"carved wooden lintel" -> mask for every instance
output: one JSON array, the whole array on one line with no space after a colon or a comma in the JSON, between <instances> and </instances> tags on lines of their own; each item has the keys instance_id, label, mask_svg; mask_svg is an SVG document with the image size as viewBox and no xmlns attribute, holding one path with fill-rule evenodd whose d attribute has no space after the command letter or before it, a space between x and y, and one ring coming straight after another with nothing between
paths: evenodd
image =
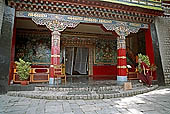
<instances>
[{"instance_id":1,"label":"carved wooden lintel","mask_svg":"<svg viewBox=\"0 0 170 114\"><path fill-rule=\"evenodd\" d=\"M47 19L43 18L34 17L32 18L33 22L34 22L38 25L45 25L49 30L53 31L57 31L61 32L65 30L67 27L74 28L81 22L75 22L61 21L54 19L56 20L51 19Z\"/></svg>"}]
</instances>

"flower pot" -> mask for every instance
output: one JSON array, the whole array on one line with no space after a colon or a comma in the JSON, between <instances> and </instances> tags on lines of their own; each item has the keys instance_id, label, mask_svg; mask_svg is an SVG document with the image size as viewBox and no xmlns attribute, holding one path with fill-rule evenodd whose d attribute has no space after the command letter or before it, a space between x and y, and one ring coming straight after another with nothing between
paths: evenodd
<instances>
[{"instance_id":1,"label":"flower pot","mask_svg":"<svg viewBox=\"0 0 170 114\"><path fill-rule=\"evenodd\" d=\"M151 76L149 77L151 81L153 80L153 76Z\"/></svg>"},{"instance_id":2,"label":"flower pot","mask_svg":"<svg viewBox=\"0 0 170 114\"><path fill-rule=\"evenodd\" d=\"M29 83L29 81L21 81L21 85L28 85Z\"/></svg>"}]
</instances>

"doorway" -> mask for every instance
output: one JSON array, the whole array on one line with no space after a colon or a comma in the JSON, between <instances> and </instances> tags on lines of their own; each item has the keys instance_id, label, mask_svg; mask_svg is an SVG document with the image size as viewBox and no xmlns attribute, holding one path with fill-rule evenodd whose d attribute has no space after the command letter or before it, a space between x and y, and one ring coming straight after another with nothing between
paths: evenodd
<instances>
[{"instance_id":1,"label":"doorway","mask_svg":"<svg viewBox=\"0 0 170 114\"><path fill-rule=\"evenodd\" d=\"M66 73L68 75L88 75L88 64L89 52L88 48L84 47L65 47L65 57Z\"/></svg>"}]
</instances>

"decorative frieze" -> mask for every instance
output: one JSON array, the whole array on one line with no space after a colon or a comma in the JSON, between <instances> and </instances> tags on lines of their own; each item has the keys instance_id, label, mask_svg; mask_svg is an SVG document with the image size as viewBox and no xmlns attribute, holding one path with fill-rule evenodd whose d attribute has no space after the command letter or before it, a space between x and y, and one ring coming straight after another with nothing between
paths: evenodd
<instances>
[{"instance_id":1,"label":"decorative frieze","mask_svg":"<svg viewBox=\"0 0 170 114\"><path fill-rule=\"evenodd\" d=\"M64 15L49 13L35 12L17 11L16 13L16 17L23 18L32 18L34 22L40 25L41 25L59 24L60 26L60 22L62 26L65 27L64 24L65 23L71 27L78 23L82 22L83 23L94 23L101 24L108 30L112 30L114 27L114 30L120 31L120 29L124 29L124 31L129 29L130 30L133 32L136 28L148 28L148 24L138 23L127 22L119 21L108 19L98 18L82 16Z\"/></svg>"},{"instance_id":2,"label":"decorative frieze","mask_svg":"<svg viewBox=\"0 0 170 114\"><path fill-rule=\"evenodd\" d=\"M111 31L115 31L119 36L117 39L117 49L123 48L121 49L126 49L126 43L125 45L126 41L125 40L126 36L127 36L131 33L137 33L139 31L140 27L137 27L129 25L129 23L125 22L119 22L121 23L111 24L103 24L103 25L107 30Z\"/></svg>"},{"instance_id":3,"label":"decorative frieze","mask_svg":"<svg viewBox=\"0 0 170 114\"><path fill-rule=\"evenodd\" d=\"M73 28L74 28L81 22L74 22L62 21L47 19L35 17L33 17L32 20L38 25L45 25L49 30L54 31L60 31L60 32L64 30L68 27Z\"/></svg>"},{"instance_id":4,"label":"decorative frieze","mask_svg":"<svg viewBox=\"0 0 170 114\"><path fill-rule=\"evenodd\" d=\"M121 23L111 24L103 24L103 25L107 30L114 31L122 38L119 39L125 39L125 37L129 35L131 33L137 33L140 28L141 27L137 27L129 25L129 23L125 22L119 22Z\"/></svg>"},{"instance_id":5,"label":"decorative frieze","mask_svg":"<svg viewBox=\"0 0 170 114\"><path fill-rule=\"evenodd\" d=\"M86 2L76 1L76 4L74 3L75 1L70 0L65 2L62 0L63 1L59 1L51 2L53 1L48 1L48 5L46 2L41 2L43 1L38 2L27 0L22 1L20 0L11 0L10 2L9 0L9 5L17 10L27 11L40 12L48 12L60 14L74 15L85 16L102 18L109 19L119 20L123 20L137 22L147 23L151 23L156 15L161 15L162 13L162 12L158 10L154 10L136 7L130 7L125 5L108 3L106 1L104 4L100 2L92 2L90 1ZM93 5L91 4L96 3Z\"/></svg>"}]
</instances>

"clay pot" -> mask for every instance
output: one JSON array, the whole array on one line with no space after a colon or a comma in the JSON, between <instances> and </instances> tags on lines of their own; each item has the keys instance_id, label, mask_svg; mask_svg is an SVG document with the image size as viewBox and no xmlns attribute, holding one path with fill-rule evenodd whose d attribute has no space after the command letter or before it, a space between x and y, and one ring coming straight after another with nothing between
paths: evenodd
<instances>
[{"instance_id":1,"label":"clay pot","mask_svg":"<svg viewBox=\"0 0 170 114\"><path fill-rule=\"evenodd\" d=\"M151 76L149 77L151 81L153 80L153 76Z\"/></svg>"},{"instance_id":2,"label":"clay pot","mask_svg":"<svg viewBox=\"0 0 170 114\"><path fill-rule=\"evenodd\" d=\"M28 85L29 83L29 81L21 81L21 85Z\"/></svg>"}]
</instances>

